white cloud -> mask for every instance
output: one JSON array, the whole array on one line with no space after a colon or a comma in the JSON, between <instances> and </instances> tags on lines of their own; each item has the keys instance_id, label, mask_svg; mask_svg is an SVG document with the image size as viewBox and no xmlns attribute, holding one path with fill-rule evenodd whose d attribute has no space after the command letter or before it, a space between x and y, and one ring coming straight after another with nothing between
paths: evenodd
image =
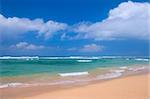
<instances>
[{"instance_id":1,"label":"white cloud","mask_svg":"<svg viewBox=\"0 0 150 99\"><path fill-rule=\"evenodd\" d=\"M149 35L148 27L149 28L150 28L148 25L148 21L150 17L150 14L148 14L148 10L150 10L150 4L148 3L142 3L134 2L128 1L130 2L125 2L120 4L118 7L111 10L109 12L108 18L107 18L101 22L92 23L82 23L78 24L74 30L74 32L75 32L79 33L73 38L78 39L85 38L85 39L89 38L97 40L106 40L123 39L131 38L140 39L148 39Z\"/></svg>"},{"instance_id":2,"label":"white cloud","mask_svg":"<svg viewBox=\"0 0 150 99\"><path fill-rule=\"evenodd\" d=\"M0 35L3 36L17 36L25 33L32 32L37 32L39 36L44 36L46 40L47 39L50 38L53 34L62 30L65 30L67 28L67 24L63 23L59 23L54 21L48 20L50 21L45 22L41 19L29 20L31 19L25 18L11 17L7 18L0 14Z\"/></svg>"},{"instance_id":3,"label":"white cloud","mask_svg":"<svg viewBox=\"0 0 150 99\"><path fill-rule=\"evenodd\" d=\"M99 52L103 51L105 47L101 45L98 45L93 43L91 44L84 45L82 46L77 48L77 47L68 48L67 51L76 52L90 53Z\"/></svg>"},{"instance_id":4,"label":"white cloud","mask_svg":"<svg viewBox=\"0 0 150 99\"><path fill-rule=\"evenodd\" d=\"M83 46L80 50L82 52L99 52L103 50L104 46L98 45L97 45L93 43L94 44L88 44Z\"/></svg>"},{"instance_id":5,"label":"white cloud","mask_svg":"<svg viewBox=\"0 0 150 99\"><path fill-rule=\"evenodd\" d=\"M45 47L41 45L37 46L39 45L30 44L26 42L20 42L15 45L13 45L10 47L15 48L25 50L37 50L45 48Z\"/></svg>"},{"instance_id":6,"label":"white cloud","mask_svg":"<svg viewBox=\"0 0 150 99\"><path fill-rule=\"evenodd\" d=\"M21 35L25 33L32 32L38 33L37 34L37 36L42 36L46 39L48 39L57 33L61 31L66 33L62 34L61 39L87 39L102 40L129 39L127 38L142 39L148 39L149 37L149 27L148 23L150 19L150 13L148 13L148 9L150 12L150 3L144 3L128 1L129 2L124 2L120 4L115 8L110 10L107 18L100 22L92 23L85 22L81 22L72 26L69 26L65 23L61 23L50 20L46 22L43 21L43 19L39 19L31 20L27 18L25 18L11 17L7 18L0 14L0 36L1 38L6 37L11 37ZM74 33L73 35L69 33Z\"/></svg>"}]
</instances>

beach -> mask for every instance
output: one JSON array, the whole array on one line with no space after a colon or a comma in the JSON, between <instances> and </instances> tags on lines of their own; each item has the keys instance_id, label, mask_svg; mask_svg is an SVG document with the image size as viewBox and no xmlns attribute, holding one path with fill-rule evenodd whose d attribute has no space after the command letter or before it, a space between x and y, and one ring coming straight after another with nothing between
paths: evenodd
<instances>
[{"instance_id":1,"label":"beach","mask_svg":"<svg viewBox=\"0 0 150 99\"><path fill-rule=\"evenodd\" d=\"M149 59L144 57L143 58L127 57L98 57L74 57L76 58L68 57L29 57L1 57L0 62L2 67L2 71L0 74L0 98L3 99L61 99L102 99L148 99L148 90L149 86L148 85L150 77L149 70Z\"/></svg>"},{"instance_id":2,"label":"beach","mask_svg":"<svg viewBox=\"0 0 150 99\"><path fill-rule=\"evenodd\" d=\"M150 3L146 0L0 0L0 75L0 99L150 99L150 47L148 25L147 23L150 16L147 12L150 7Z\"/></svg>"},{"instance_id":3,"label":"beach","mask_svg":"<svg viewBox=\"0 0 150 99\"><path fill-rule=\"evenodd\" d=\"M150 88L148 84L150 77L150 73L149 75L145 74L145 75L132 76L118 79L113 80L101 83L99 83L82 87L69 89L52 92L45 92L44 94L32 96L33 97L25 98L26 99L63 99L61 98L66 99L149 99L150 97L148 97L148 88Z\"/></svg>"},{"instance_id":4,"label":"beach","mask_svg":"<svg viewBox=\"0 0 150 99\"><path fill-rule=\"evenodd\" d=\"M131 76L123 77L106 81L102 82L98 82L89 84L84 86L79 86L67 88L61 88L57 89L49 87L34 87L26 89L22 88L19 89L15 88L11 90L2 90L1 88L1 99L148 99L150 98L149 95L150 94L149 89L150 87L149 82L150 78L150 74L146 73L146 74L133 75Z\"/></svg>"}]
</instances>

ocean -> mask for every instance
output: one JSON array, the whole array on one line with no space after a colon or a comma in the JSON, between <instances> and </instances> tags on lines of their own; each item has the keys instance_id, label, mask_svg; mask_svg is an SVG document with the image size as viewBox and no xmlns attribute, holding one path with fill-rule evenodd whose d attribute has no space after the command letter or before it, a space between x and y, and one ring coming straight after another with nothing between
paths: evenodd
<instances>
[{"instance_id":1,"label":"ocean","mask_svg":"<svg viewBox=\"0 0 150 99\"><path fill-rule=\"evenodd\" d=\"M147 57L133 57L110 56L90 57L77 56L63 57L37 57L39 56L31 57L27 57L21 56L23 57L19 57L3 56L5 57L0 57L0 88L15 87L26 87L43 85L47 85L68 84L73 84L79 82L79 83L91 81L96 80L102 80L115 78L120 77L124 75L137 73L139 72L148 70L149 64L150 59Z\"/></svg>"}]
</instances>

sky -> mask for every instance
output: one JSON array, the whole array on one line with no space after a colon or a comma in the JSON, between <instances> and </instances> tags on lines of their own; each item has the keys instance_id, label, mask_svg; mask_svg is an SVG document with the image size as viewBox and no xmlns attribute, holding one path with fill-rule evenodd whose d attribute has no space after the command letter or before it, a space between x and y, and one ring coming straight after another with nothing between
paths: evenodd
<instances>
[{"instance_id":1,"label":"sky","mask_svg":"<svg viewBox=\"0 0 150 99\"><path fill-rule=\"evenodd\" d=\"M149 52L149 30L148 19L150 16L148 13L148 9L150 9L150 3L146 0L130 0L132 1L124 0L0 0L0 56L10 55L13 56L36 56L34 55L43 56L99 56L103 55L124 56L148 56Z\"/></svg>"}]
</instances>

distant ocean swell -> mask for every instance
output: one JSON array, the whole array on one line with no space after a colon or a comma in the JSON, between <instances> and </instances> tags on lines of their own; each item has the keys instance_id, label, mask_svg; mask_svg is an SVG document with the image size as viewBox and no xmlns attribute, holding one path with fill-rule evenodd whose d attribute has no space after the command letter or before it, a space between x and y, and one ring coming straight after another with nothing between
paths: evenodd
<instances>
[{"instance_id":1,"label":"distant ocean swell","mask_svg":"<svg viewBox=\"0 0 150 99\"><path fill-rule=\"evenodd\" d=\"M13 57L15 56L0 56L0 59L102 59L113 58L111 59L118 58L123 58L129 60L130 59L134 59L140 61L149 61L149 57L147 56L135 57L137 56L89 56L91 57L87 56L70 56L66 57L68 56L62 57L46 57L32 56L21 56L15 57L17 56Z\"/></svg>"}]
</instances>

